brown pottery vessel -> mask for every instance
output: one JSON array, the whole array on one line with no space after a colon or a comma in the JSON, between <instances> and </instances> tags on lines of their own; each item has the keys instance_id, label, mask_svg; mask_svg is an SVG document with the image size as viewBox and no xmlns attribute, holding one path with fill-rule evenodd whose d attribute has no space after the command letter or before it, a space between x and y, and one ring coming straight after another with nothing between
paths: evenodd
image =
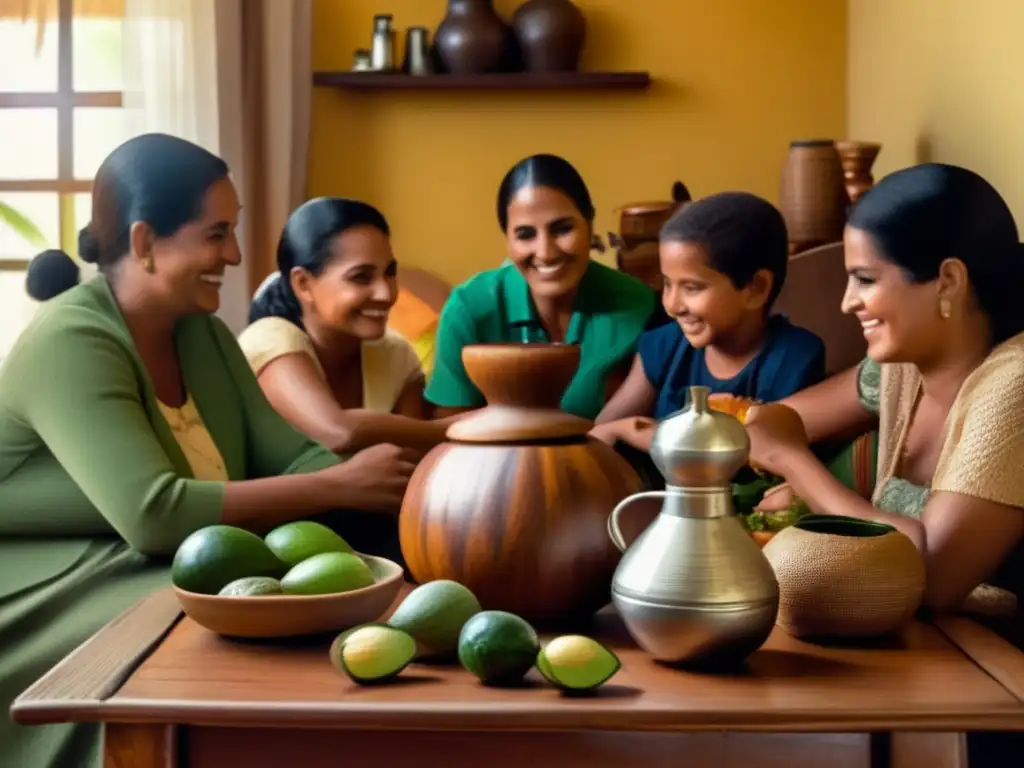
<instances>
[{"instance_id":1,"label":"brown pottery vessel","mask_svg":"<svg viewBox=\"0 0 1024 768\"><path fill-rule=\"evenodd\" d=\"M511 611L530 621L545 622L586 617L610 602L610 581L621 555L607 536L607 518L619 500L640 489L640 480L627 462L610 447L587 436L593 423L559 410L559 400L578 368L580 351L577 345L541 344L485 344L465 346L462 356L469 377L487 398L488 406L453 424L447 432L449 441L431 450L418 465L410 481L400 513L399 530L403 555L416 582L451 578L474 591L484 608Z\"/></svg>"},{"instance_id":2,"label":"brown pottery vessel","mask_svg":"<svg viewBox=\"0 0 1024 768\"><path fill-rule=\"evenodd\" d=\"M570 0L527 0L513 15L511 23L528 71L535 72L577 71L586 39L587 28L586 19L578 7Z\"/></svg>"},{"instance_id":3,"label":"brown pottery vessel","mask_svg":"<svg viewBox=\"0 0 1024 768\"><path fill-rule=\"evenodd\" d=\"M508 62L511 30L498 14L493 5L493 0L448 0L447 13L436 32L434 46L438 60L443 71L453 74L480 74L498 71Z\"/></svg>"},{"instance_id":4,"label":"brown pottery vessel","mask_svg":"<svg viewBox=\"0 0 1024 768\"><path fill-rule=\"evenodd\" d=\"M871 171L872 166L881 150L881 144L859 141L848 140L837 141L835 145L839 154L844 172L845 184L851 203L856 203L865 192L873 186L874 181Z\"/></svg>"},{"instance_id":5,"label":"brown pottery vessel","mask_svg":"<svg viewBox=\"0 0 1024 768\"><path fill-rule=\"evenodd\" d=\"M782 169L780 189L780 208L787 225L791 253L841 240L849 201L840 157L832 140L793 141Z\"/></svg>"}]
</instances>

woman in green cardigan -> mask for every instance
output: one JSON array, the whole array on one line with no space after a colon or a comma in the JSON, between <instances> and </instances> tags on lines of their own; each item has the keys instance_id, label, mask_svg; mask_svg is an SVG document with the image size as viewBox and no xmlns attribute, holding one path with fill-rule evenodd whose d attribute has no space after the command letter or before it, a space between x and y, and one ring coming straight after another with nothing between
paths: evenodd
<instances>
[{"instance_id":1,"label":"woman in green cardigan","mask_svg":"<svg viewBox=\"0 0 1024 768\"><path fill-rule=\"evenodd\" d=\"M268 404L230 330L212 314L219 308L221 282L226 269L241 262L235 232L240 203L223 160L194 145L168 135L148 134L125 142L104 161L94 182L92 223L80 234L81 257L98 265L101 274L44 304L0 368L0 703L0 767L90 766L98 761L99 729L93 726L15 727L6 712L14 698L103 625L143 596L169 583L169 561L181 541L197 529L217 522L262 531L288 520L332 511L332 521L356 548L393 556L398 546L387 537L416 456L388 444L371 447L342 463L334 454L291 428ZM30 267L27 289L38 298L48 298L77 280L77 269L62 252L43 253Z\"/></svg>"}]
</instances>

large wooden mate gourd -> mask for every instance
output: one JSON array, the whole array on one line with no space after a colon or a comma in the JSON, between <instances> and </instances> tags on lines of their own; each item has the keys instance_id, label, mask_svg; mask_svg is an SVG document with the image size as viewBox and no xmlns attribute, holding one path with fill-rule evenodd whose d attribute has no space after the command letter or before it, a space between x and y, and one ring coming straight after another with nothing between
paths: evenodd
<instances>
[{"instance_id":1,"label":"large wooden mate gourd","mask_svg":"<svg viewBox=\"0 0 1024 768\"><path fill-rule=\"evenodd\" d=\"M487 398L488 406L454 423L447 431L448 442L434 448L421 461L410 480L399 517L400 544L411 575L420 583L436 579L453 579L473 590L484 608L509 611L536 622L587 616L610 602L610 581L621 555L605 533L608 516L619 500L641 489L636 472L609 446L588 436L592 422L558 410L560 399L579 365L580 353L578 345L542 344L469 344L461 354L468 376Z\"/></svg>"}]
</instances>

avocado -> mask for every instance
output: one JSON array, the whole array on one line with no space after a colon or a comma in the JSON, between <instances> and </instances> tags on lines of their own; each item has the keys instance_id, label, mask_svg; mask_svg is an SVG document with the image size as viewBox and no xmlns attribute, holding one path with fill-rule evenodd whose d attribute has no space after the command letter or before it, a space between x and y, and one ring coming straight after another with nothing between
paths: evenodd
<instances>
[{"instance_id":1,"label":"avocado","mask_svg":"<svg viewBox=\"0 0 1024 768\"><path fill-rule=\"evenodd\" d=\"M266 535L264 540L273 553L290 568L315 555L327 552L353 553L353 549L344 539L328 527L314 521L296 521L281 525Z\"/></svg>"},{"instance_id":2,"label":"avocado","mask_svg":"<svg viewBox=\"0 0 1024 768\"><path fill-rule=\"evenodd\" d=\"M463 667L475 675L486 685L512 685L521 681L535 662L540 646L536 631L525 619L505 611L491 610L477 613L466 622L460 633L458 648L458 657Z\"/></svg>"},{"instance_id":3,"label":"avocado","mask_svg":"<svg viewBox=\"0 0 1024 768\"><path fill-rule=\"evenodd\" d=\"M252 596L281 595L282 591L279 580L269 577L243 577L228 584L217 593L222 596Z\"/></svg>"},{"instance_id":4,"label":"avocado","mask_svg":"<svg viewBox=\"0 0 1024 768\"><path fill-rule=\"evenodd\" d=\"M199 529L188 536L177 549L172 562L171 571L172 583L180 589L196 593L215 595L227 584L244 577L260 576L279 578L285 574L287 566L278 559L259 536L243 529L226 525L213 525Z\"/></svg>"},{"instance_id":5,"label":"avocado","mask_svg":"<svg viewBox=\"0 0 1024 768\"><path fill-rule=\"evenodd\" d=\"M340 661L339 656L343 643L353 634L358 631L367 627L387 627L387 623L376 621L359 624L343 631L338 635L332 643L329 649L329 656L333 665L339 667Z\"/></svg>"},{"instance_id":6,"label":"avocado","mask_svg":"<svg viewBox=\"0 0 1024 768\"><path fill-rule=\"evenodd\" d=\"M417 641L418 655L421 659L453 657L457 652L460 632L468 619L482 610L477 598L468 588L454 581L441 579L421 584L411 591L388 620L387 624L408 633Z\"/></svg>"},{"instance_id":7,"label":"avocado","mask_svg":"<svg viewBox=\"0 0 1024 768\"><path fill-rule=\"evenodd\" d=\"M336 640L331 649L332 662L355 682L363 685L386 681L398 675L413 659L416 653L416 644L414 639L404 632L385 625L372 625L361 627L350 633L340 642Z\"/></svg>"},{"instance_id":8,"label":"avocado","mask_svg":"<svg viewBox=\"0 0 1024 768\"><path fill-rule=\"evenodd\" d=\"M291 568L281 580L281 588L285 595L319 595L345 592L369 586L374 583L374 577L366 563L355 554L336 552L324 552L306 559Z\"/></svg>"},{"instance_id":9,"label":"avocado","mask_svg":"<svg viewBox=\"0 0 1024 768\"><path fill-rule=\"evenodd\" d=\"M593 689L601 685L611 678L621 667L620 661L615 654L600 643L590 638L579 635L563 635L552 640L538 653L536 663L537 668L544 678L559 688L570 691L581 691Z\"/></svg>"}]
</instances>

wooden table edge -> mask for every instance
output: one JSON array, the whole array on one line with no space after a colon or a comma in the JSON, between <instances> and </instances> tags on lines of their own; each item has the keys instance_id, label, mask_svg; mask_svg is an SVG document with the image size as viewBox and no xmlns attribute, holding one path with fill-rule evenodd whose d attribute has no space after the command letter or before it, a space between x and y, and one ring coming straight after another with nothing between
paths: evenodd
<instances>
[{"instance_id":1,"label":"wooden table edge","mask_svg":"<svg viewBox=\"0 0 1024 768\"><path fill-rule=\"evenodd\" d=\"M968 617L956 615L935 616L930 622L955 646L977 666L1021 702L1024 702L1024 652L991 630Z\"/></svg>"},{"instance_id":2,"label":"wooden table edge","mask_svg":"<svg viewBox=\"0 0 1024 768\"><path fill-rule=\"evenodd\" d=\"M429 711L397 705L384 714L379 706L369 711L360 704L275 704L271 702L140 700L119 698L98 703L37 702L24 707L20 722L38 724L73 721L118 724L173 724L193 726L392 732L419 731L486 732L660 732L829 733L1005 731L1024 730L1024 709L978 708L962 712L937 712L930 710L897 713L849 711L835 711L824 715L818 710L767 711L759 714L722 712L688 713L684 719L663 710L615 711L601 712L581 706L559 711L557 715L525 706L512 708L505 702L483 710L479 705L436 706Z\"/></svg>"},{"instance_id":3,"label":"wooden table edge","mask_svg":"<svg viewBox=\"0 0 1024 768\"><path fill-rule=\"evenodd\" d=\"M123 684L169 633L184 615L172 590L167 587L141 599L105 625L17 697L10 708L10 718L18 724L33 724L103 719L95 715L103 709L105 703ZM39 718L45 712L45 719Z\"/></svg>"},{"instance_id":4,"label":"wooden table edge","mask_svg":"<svg viewBox=\"0 0 1024 768\"><path fill-rule=\"evenodd\" d=\"M638 709L601 712L583 703L569 702L556 713L537 713L532 706L503 702L481 707L481 703L435 705L429 712L399 703L366 709L361 703L332 702L294 703L219 701L188 701L112 698L136 669L177 625L183 614L173 591L167 588L142 599L107 624L19 696L11 706L11 719L26 726L67 722L144 723L175 723L199 725L324 728L385 731L449 729L464 730L485 731L543 731L596 730L690 732L727 730L739 732L814 732L1024 730L1024 709L997 708L956 712L923 710L905 713L797 710L736 716L718 711L688 715L682 722L671 711ZM1024 702L1024 654L986 628L965 617L944 617L933 622L941 633L970 660L1017 700Z\"/></svg>"}]
</instances>

